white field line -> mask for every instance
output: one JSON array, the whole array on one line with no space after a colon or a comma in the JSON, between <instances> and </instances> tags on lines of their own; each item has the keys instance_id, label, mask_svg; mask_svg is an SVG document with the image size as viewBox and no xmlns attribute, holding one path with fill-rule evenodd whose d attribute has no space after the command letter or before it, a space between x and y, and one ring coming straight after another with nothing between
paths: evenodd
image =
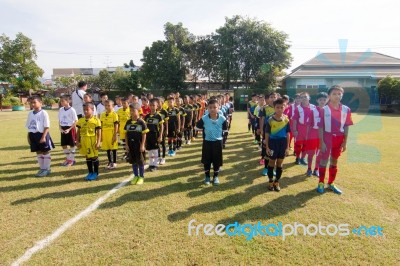
<instances>
[{"instance_id":1,"label":"white field line","mask_svg":"<svg viewBox=\"0 0 400 266\"><path fill-rule=\"evenodd\" d=\"M113 194L117 192L120 188L124 186L130 182L132 178L128 178L113 188L103 196L99 198L93 203L79 214L67 221L50 235L39 241L35 243L35 245L29 249L20 257L11 264L13 266L17 266L29 260L32 256L34 254L45 248L50 245L53 241L59 237L68 229L81 219L87 216L97 209L101 204Z\"/></svg>"}]
</instances>

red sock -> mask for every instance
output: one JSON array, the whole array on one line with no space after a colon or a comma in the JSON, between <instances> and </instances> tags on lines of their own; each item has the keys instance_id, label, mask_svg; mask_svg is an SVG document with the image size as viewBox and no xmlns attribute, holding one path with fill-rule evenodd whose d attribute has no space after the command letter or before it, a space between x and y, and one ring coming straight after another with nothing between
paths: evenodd
<instances>
[{"instance_id":1,"label":"red sock","mask_svg":"<svg viewBox=\"0 0 400 266\"><path fill-rule=\"evenodd\" d=\"M329 175L328 184L332 184L334 181L336 177L337 171L337 166L330 166L329 169Z\"/></svg>"},{"instance_id":2,"label":"red sock","mask_svg":"<svg viewBox=\"0 0 400 266\"><path fill-rule=\"evenodd\" d=\"M318 170L318 169L321 159L320 151L317 151L316 156L316 162L315 169L313 170Z\"/></svg>"},{"instance_id":3,"label":"red sock","mask_svg":"<svg viewBox=\"0 0 400 266\"><path fill-rule=\"evenodd\" d=\"M326 167L319 167L319 181L320 183L324 183L325 175L326 171Z\"/></svg>"},{"instance_id":4,"label":"red sock","mask_svg":"<svg viewBox=\"0 0 400 266\"><path fill-rule=\"evenodd\" d=\"M308 169L310 169L311 171L313 158L314 157L314 153L312 152L308 152Z\"/></svg>"}]
</instances>

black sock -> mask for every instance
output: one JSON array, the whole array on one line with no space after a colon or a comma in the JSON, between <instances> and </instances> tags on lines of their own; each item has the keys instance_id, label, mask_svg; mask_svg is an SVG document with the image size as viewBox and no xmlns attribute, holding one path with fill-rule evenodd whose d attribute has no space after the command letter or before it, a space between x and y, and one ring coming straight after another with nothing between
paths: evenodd
<instances>
[{"instance_id":1,"label":"black sock","mask_svg":"<svg viewBox=\"0 0 400 266\"><path fill-rule=\"evenodd\" d=\"M210 176L210 174L211 164L204 164L204 168L205 176L209 178Z\"/></svg>"},{"instance_id":2,"label":"black sock","mask_svg":"<svg viewBox=\"0 0 400 266\"><path fill-rule=\"evenodd\" d=\"M107 150L107 154L108 162L111 163L112 163L111 150Z\"/></svg>"},{"instance_id":3,"label":"black sock","mask_svg":"<svg viewBox=\"0 0 400 266\"><path fill-rule=\"evenodd\" d=\"M251 126L250 122L248 125L248 130L250 130Z\"/></svg>"},{"instance_id":4,"label":"black sock","mask_svg":"<svg viewBox=\"0 0 400 266\"><path fill-rule=\"evenodd\" d=\"M93 173L93 164L91 159L86 159L86 161L89 173Z\"/></svg>"},{"instance_id":5,"label":"black sock","mask_svg":"<svg viewBox=\"0 0 400 266\"><path fill-rule=\"evenodd\" d=\"M214 172L213 176L214 178L218 177L219 171L220 171L220 167L216 167L214 166L213 168Z\"/></svg>"},{"instance_id":6,"label":"black sock","mask_svg":"<svg viewBox=\"0 0 400 266\"><path fill-rule=\"evenodd\" d=\"M169 150L172 150L172 141L169 140L168 143Z\"/></svg>"},{"instance_id":7,"label":"black sock","mask_svg":"<svg viewBox=\"0 0 400 266\"><path fill-rule=\"evenodd\" d=\"M177 145L177 141L173 141L172 144L172 148L175 152Z\"/></svg>"},{"instance_id":8,"label":"black sock","mask_svg":"<svg viewBox=\"0 0 400 266\"><path fill-rule=\"evenodd\" d=\"M269 159L265 158L264 163L265 168L267 168L269 163Z\"/></svg>"},{"instance_id":9,"label":"black sock","mask_svg":"<svg viewBox=\"0 0 400 266\"><path fill-rule=\"evenodd\" d=\"M117 150L112 150L113 158L113 163L116 163L117 154Z\"/></svg>"},{"instance_id":10,"label":"black sock","mask_svg":"<svg viewBox=\"0 0 400 266\"><path fill-rule=\"evenodd\" d=\"M276 167L276 181L277 181L281 178L283 170L282 167Z\"/></svg>"},{"instance_id":11,"label":"black sock","mask_svg":"<svg viewBox=\"0 0 400 266\"><path fill-rule=\"evenodd\" d=\"M274 167L270 166L268 166L268 174L269 182L273 182L273 173Z\"/></svg>"},{"instance_id":12,"label":"black sock","mask_svg":"<svg viewBox=\"0 0 400 266\"><path fill-rule=\"evenodd\" d=\"M162 143L162 158L165 158L166 152L165 138L164 140L163 138Z\"/></svg>"},{"instance_id":13,"label":"black sock","mask_svg":"<svg viewBox=\"0 0 400 266\"><path fill-rule=\"evenodd\" d=\"M98 174L99 172L99 161L97 157L96 158L92 158L93 165L94 171L94 173Z\"/></svg>"}]
</instances>

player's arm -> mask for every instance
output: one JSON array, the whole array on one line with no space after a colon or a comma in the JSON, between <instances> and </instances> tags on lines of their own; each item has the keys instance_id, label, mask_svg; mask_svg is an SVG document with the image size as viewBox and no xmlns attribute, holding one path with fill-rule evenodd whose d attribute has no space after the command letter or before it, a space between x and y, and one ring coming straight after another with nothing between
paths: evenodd
<instances>
[{"instance_id":1,"label":"player's arm","mask_svg":"<svg viewBox=\"0 0 400 266\"><path fill-rule=\"evenodd\" d=\"M43 132L42 135L41 140L40 138L40 143L45 143L47 134L49 133L49 127L45 127Z\"/></svg>"},{"instance_id":2,"label":"player's arm","mask_svg":"<svg viewBox=\"0 0 400 266\"><path fill-rule=\"evenodd\" d=\"M161 143L163 134L164 132L164 124L165 124L164 120L161 120L159 124L160 131L159 133L158 142Z\"/></svg>"},{"instance_id":3,"label":"player's arm","mask_svg":"<svg viewBox=\"0 0 400 266\"><path fill-rule=\"evenodd\" d=\"M286 134L287 141L287 145L285 153L286 157L287 156L289 155L290 147L290 131L291 131L290 127L290 123L288 122L286 126L287 127Z\"/></svg>"},{"instance_id":4,"label":"player's arm","mask_svg":"<svg viewBox=\"0 0 400 266\"><path fill-rule=\"evenodd\" d=\"M321 125L319 128L319 136L320 146L320 150L321 152L325 152L326 150L326 146L324 142L324 129Z\"/></svg>"},{"instance_id":5,"label":"player's arm","mask_svg":"<svg viewBox=\"0 0 400 266\"><path fill-rule=\"evenodd\" d=\"M96 148L99 149L100 147L101 142L102 138L102 133L101 126L97 127L96 128Z\"/></svg>"},{"instance_id":6,"label":"player's arm","mask_svg":"<svg viewBox=\"0 0 400 266\"><path fill-rule=\"evenodd\" d=\"M148 134L145 134L149 132L149 130L146 125L144 121L143 124L143 126L144 130L142 132L142 139L140 149L141 152L145 152L145 151L146 135Z\"/></svg>"},{"instance_id":7,"label":"player's arm","mask_svg":"<svg viewBox=\"0 0 400 266\"><path fill-rule=\"evenodd\" d=\"M76 140L76 145L79 149L80 147L80 142L81 138L80 133L80 127L81 126L77 125Z\"/></svg>"},{"instance_id":8,"label":"player's arm","mask_svg":"<svg viewBox=\"0 0 400 266\"><path fill-rule=\"evenodd\" d=\"M204 123L203 119L201 119L198 121L197 122L195 126L196 131L197 130L201 130L204 129Z\"/></svg>"},{"instance_id":9,"label":"player's arm","mask_svg":"<svg viewBox=\"0 0 400 266\"><path fill-rule=\"evenodd\" d=\"M344 129L344 139L342 144L341 145L342 152L345 152L347 148L347 142L349 130L349 126L346 126L345 124Z\"/></svg>"},{"instance_id":10,"label":"player's arm","mask_svg":"<svg viewBox=\"0 0 400 266\"><path fill-rule=\"evenodd\" d=\"M177 128L179 132L181 128L181 117L179 113L178 112L177 116L178 127Z\"/></svg>"},{"instance_id":11,"label":"player's arm","mask_svg":"<svg viewBox=\"0 0 400 266\"><path fill-rule=\"evenodd\" d=\"M265 138L266 150L266 154L269 155L270 155L269 140L269 139L271 132L271 127L269 123L266 124L265 133Z\"/></svg>"},{"instance_id":12,"label":"player's arm","mask_svg":"<svg viewBox=\"0 0 400 266\"><path fill-rule=\"evenodd\" d=\"M120 122L116 121L114 123L114 131L113 136L112 143L115 143L117 140L117 136L119 128L119 123Z\"/></svg>"}]
</instances>

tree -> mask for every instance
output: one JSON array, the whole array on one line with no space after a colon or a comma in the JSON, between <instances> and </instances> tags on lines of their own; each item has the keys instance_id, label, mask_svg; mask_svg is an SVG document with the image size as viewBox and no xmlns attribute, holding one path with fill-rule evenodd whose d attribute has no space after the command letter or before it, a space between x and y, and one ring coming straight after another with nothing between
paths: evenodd
<instances>
[{"instance_id":1,"label":"tree","mask_svg":"<svg viewBox=\"0 0 400 266\"><path fill-rule=\"evenodd\" d=\"M216 30L215 40L219 51L219 70L226 83L226 87L230 88L230 81L240 79L245 82L246 86L253 84L259 79L263 79L263 83L270 84L275 84L275 73L278 73L289 66L292 59L288 50L290 46L287 42L288 35L272 28L268 23L238 16L226 19L225 25ZM263 69L264 65L268 65L270 70L268 76Z\"/></svg>"},{"instance_id":2,"label":"tree","mask_svg":"<svg viewBox=\"0 0 400 266\"><path fill-rule=\"evenodd\" d=\"M141 68L143 86L154 89L173 90L178 90L186 87L184 82L187 70L186 67L182 62L182 53L176 46L167 41L155 41L151 47L146 47L143 53L143 58L142 60L143 64Z\"/></svg>"},{"instance_id":3,"label":"tree","mask_svg":"<svg viewBox=\"0 0 400 266\"><path fill-rule=\"evenodd\" d=\"M99 72L98 76L96 76L94 81L94 85L102 90L110 91L110 90L114 88L114 81L112 75L105 69L104 69Z\"/></svg>"},{"instance_id":4,"label":"tree","mask_svg":"<svg viewBox=\"0 0 400 266\"><path fill-rule=\"evenodd\" d=\"M125 91L129 93L133 93L140 94L141 90L140 84L139 81L139 73L140 72L131 70L128 72L122 70L124 69L118 68L117 69L112 76L113 81L115 87L122 91Z\"/></svg>"},{"instance_id":5,"label":"tree","mask_svg":"<svg viewBox=\"0 0 400 266\"><path fill-rule=\"evenodd\" d=\"M35 46L32 42L32 40L19 32L14 40L11 39L4 34L0 38L0 80L5 80L15 85L18 89L26 91L39 88L41 84L38 79L42 76L44 72L36 63L37 56Z\"/></svg>"},{"instance_id":6,"label":"tree","mask_svg":"<svg viewBox=\"0 0 400 266\"><path fill-rule=\"evenodd\" d=\"M379 81L378 86L378 93L381 105L382 104L390 104L393 102L391 101L396 101L400 100L400 79L397 79L390 76L388 76Z\"/></svg>"}]
</instances>

